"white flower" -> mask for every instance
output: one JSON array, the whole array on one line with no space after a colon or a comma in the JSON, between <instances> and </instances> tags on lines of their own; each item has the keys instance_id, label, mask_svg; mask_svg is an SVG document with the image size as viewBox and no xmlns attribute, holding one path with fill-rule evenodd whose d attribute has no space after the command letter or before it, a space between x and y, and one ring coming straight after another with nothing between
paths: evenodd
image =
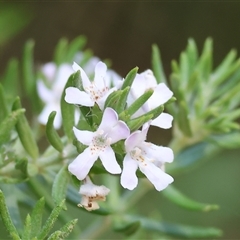
<instances>
[{"instance_id":1,"label":"white flower","mask_svg":"<svg viewBox=\"0 0 240 240\"><path fill-rule=\"evenodd\" d=\"M54 122L54 126L56 129L60 128L62 121L61 111L60 106L60 101L62 92L69 77L72 73L73 72L70 64L63 64L58 67L53 63L48 63L43 66L42 71L46 78L47 83L52 87L48 88L45 84L41 78L37 82L37 91L41 99L45 104L45 105L42 111L38 117L38 121L42 124L46 125L49 115L52 111L56 111L57 113Z\"/></svg>"},{"instance_id":2,"label":"white flower","mask_svg":"<svg viewBox=\"0 0 240 240\"><path fill-rule=\"evenodd\" d=\"M107 71L107 67L102 61L98 62L95 68L95 74L94 79L95 80L91 81L90 80L83 69L77 64L74 61L73 67L74 71L76 71L80 70L81 80L82 78L82 83L84 91L79 90L78 88L72 87L67 88L66 91L65 101L71 104L78 104L84 106L92 107L96 102L100 108L101 109L103 109L105 101L109 95L110 94L117 89L114 87L110 89L109 88L108 84L106 83L105 76Z\"/></svg>"},{"instance_id":3,"label":"white flower","mask_svg":"<svg viewBox=\"0 0 240 240\"><path fill-rule=\"evenodd\" d=\"M119 121L117 113L111 108L106 108L103 114L102 120L96 132L92 132L85 130L79 130L75 127L73 128L76 138L82 143L89 146L70 164L68 168L70 172L74 175L80 180L84 179L89 172L94 163L99 157L105 169L112 174L116 174L121 173L121 169L119 165L116 160L114 152L110 145L120 140L129 137L130 131L128 127L123 121Z\"/></svg>"},{"instance_id":4,"label":"white flower","mask_svg":"<svg viewBox=\"0 0 240 240\"><path fill-rule=\"evenodd\" d=\"M146 70L146 71L136 76L131 87L130 93L127 100L128 104L129 105L130 105L143 94L149 89L153 89L154 91L152 95L142 107L132 116L133 118L138 117L165 103L172 97L173 93L164 83L160 83L158 84L151 70ZM151 122L151 125L166 129L170 128L172 126L172 122L173 118L170 114L165 113L161 113L158 117Z\"/></svg>"},{"instance_id":5,"label":"white flower","mask_svg":"<svg viewBox=\"0 0 240 240\"><path fill-rule=\"evenodd\" d=\"M87 176L85 180L83 185L81 185L79 192L82 196L80 204L77 205L80 207L82 207L89 211L99 209L99 206L97 201L104 201L106 200L106 196L110 191L108 188L102 185L103 186L98 186L92 183L92 182L88 176Z\"/></svg>"},{"instance_id":6,"label":"white flower","mask_svg":"<svg viewBox=\"0 0 240 240\"><path fill-rule=\"evenodd\" d=\"M142 173L149 179L157 190L160 191L167 187L171 183L173 182L173 178L169 175L164 172L159 166L163 166L165 162L173 162L173 153L171 149L166 147L158 146L148 142L145 142L149 125L148 123L143 126L142 132L139 130L131 134L125 141L125 148L127 153L123 161L123 170L121 176L121 185L125 188L132 190L136 187L138 183L138 179L136 175L136 170L139 168Z\"/></svg>"}]
</instances>

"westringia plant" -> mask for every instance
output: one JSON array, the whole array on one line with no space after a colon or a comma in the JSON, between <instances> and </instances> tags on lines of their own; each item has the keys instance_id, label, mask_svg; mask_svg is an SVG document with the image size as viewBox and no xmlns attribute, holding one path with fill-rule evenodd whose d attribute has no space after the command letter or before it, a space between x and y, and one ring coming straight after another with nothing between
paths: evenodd
<instances>
[{"instance_id":1,"label":"westringia plant","mask_svg":"<svg viewBox=\"0 0 240 240\"><path fill-rule=\"evenodd\" d=\"M240 61L236 59L236 51L231 51L216 69L212 69L212 40L207 39L200 57L194 41L190 38L186 50L181 54L179 62L172 61L172 72L168 80L165 76L158 48L155 44L152 49L152 70L140 71L135 67L124 78L108 68L109 61L102 61L92 55L91 51L83 49L86 42L85 37L81 36L69 43L66 39L60 40L56 48L53 61L41 66L33 62L33 41L26 42L22 61L11 59L0 84L0 206L1 220L7 232L0 238L9 236L13 239L68 239L97 239L110 238L115 234L122 234L122 238L136 239L141 238L153 239L186 238L215 238L221 236L221 230L211 227L202 227L166 222L160 217L161 205L155 207L156 216L147 216L136 214L141 207L138 201L151 190L157 197L160 193L177 205L188 210L203 211L215 210L219 206L200 203L190 199L174 187L174 175L184 172L223 148L238 148L240 144L239 125L236 120L240 117L239 105L240 101ZM164 129L173 128L170 146L161 146L147 141L147 132L153 126ZM24 225L21 218L26 215ZM153 204L151 198L147 204Z\"/></svg>"}]
</instances>

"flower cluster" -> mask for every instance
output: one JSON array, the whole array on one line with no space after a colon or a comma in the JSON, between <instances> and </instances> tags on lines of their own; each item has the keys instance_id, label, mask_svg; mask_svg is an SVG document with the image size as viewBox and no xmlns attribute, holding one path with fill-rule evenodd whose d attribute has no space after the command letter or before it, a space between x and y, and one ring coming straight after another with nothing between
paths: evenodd
<instances>
[{"instance_id":1,"label":"flower cluster","mask_svg":"<svg viewBox=\"0 0 240 240\"><path fill-rule=\"evenodd\" d=\"M73 68L75 72L80 72L81 82L81 89L74 87L68 87L66 90L65 101L70 104L74 104L78 106L80 110L82 106L89 107L89 113L93 113L93 109L96 105L102 114L97 116L102 118L99 124L91 126L94 131L73 127L74 135L79 142L87 147L70 163L68 169L74 175L80 180L85 180L95 163L99 158L106 171L112 174L121 174L121 185L130 190L136 188L138 181L136 173L138 169L147 177L159 192L173 182L173 178L164 171L164 163L173 161L173 153L171 149L167 147L158 146L146 141L148 129L152 125L166 129L172 127L172 116L166 113L159 112L159 107L171 99L173 94L163 82L158 84L151 70L148 70L140 74L135 74L133 81L127 87L125 83L126 79L120 81L113 78L109 81L106 65L101 61L96 64L94 79L90 79L82 68L78 64L74 63ZM140 127L136 130L133 126L135 120ZM118 106L124 106L123 110ZM117 151L119 156L114 155ZM148 96L145 96L147 92Z\"/></svg>"}]
</instances>

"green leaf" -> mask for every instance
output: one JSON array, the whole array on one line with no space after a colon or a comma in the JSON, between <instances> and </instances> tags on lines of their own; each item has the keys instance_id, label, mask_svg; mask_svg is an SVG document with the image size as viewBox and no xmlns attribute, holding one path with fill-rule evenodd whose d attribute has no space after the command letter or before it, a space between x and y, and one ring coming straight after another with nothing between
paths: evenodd
<instances>
[{"instance_id":1,"label":"green leaf","mask_svg":"<svg viewBox=\"0 0 240 240\"><path fill-rule=\"evenodd\" d=\"M8 113L7 105L5 97L4 90L1 84L0 85L0 107L1 105L0 112L0 124L7 115Z\"/></svg>"},{"instance_id":2,"label":"green leaf","mask_svg":"<svg viewBox=\"0 0 240 240\"><path fill-rule=\"evenodd\" d=\"M70 141L74 140L73 139L73 132L72 130L74 125L74 121L75 107L73 104L68 104L65 100L65 89L71 86L75 86L75 82L78 80L79 76L79 71L70 76L66 84L61 97L61 109L63 124L63 128L65 133L69 140Z\"/></svg>"},{"instance_id":3,"label":"green leaf","mask_svg":"<svg viewBox=\"0 0 240 240\"><path fill-rule=\"evenodd\" d=\"M28 40L25 45L23 55L23 75L24 85L26 92L28 96L32 96L32 92L33 93L35 88L35 84L34 65L33 53L34 45L35 44L33 40Z\"/></svg>"},{"instance_id":4,"label":"green leaf","mask_svg":"<svg viewBox=\"0 0 240 240\"><path fill-rule=\"evenodd\" d=\"M18 121L21 117L25 111L25 109L21 109L23 108L19 109L15 110L17 111L13 111L1 122L0 127L0 145L10 140L11 131L17 123Z\"/></svg>"},{"instance_id":5,"label":"green leaf","mask_svg":"<svg viewBox=\"0 0 240 240\"><path fill-rule=\"evenodd\" d=\"M188 42L188 43L186 51L188 57L189 71L190 73L194 71L195 66L197 62L198 56L198 51L195 41L193 39L189 39Z\"/></svg>"},{"instance_id":6,"label":"green leaf","mask_svg":"<svg viewBox=\"0 0 240 240\"><path fill-rule=\"evenodd\" d=\"M153 118L153 114L148 114L148 113L144 115L134 119L127 121L126 122L126 123L128 126L131 132L138 130L143 124L147 122Z\"/></svg>"},{"instance_id":7,"label":"green leaf","mask_svg":"<svg viewBox=\"0 0 240 240\"><path fill-rule=\"evenodd\" d=\"M64 206L65 202L65 200L61 201L52 211L50 215L46 221L40 233L37 235L37 239L42 239L46 238L52 228L58 217Z\"/></svg>"},{"instance_id":8,"label":"green leaf","mask_svg":"<svg viewBox=\"0 0 240 240\"><path fill-rule=\"evenodd\" d=\"M35 205L31 214L32 225L31 232L31 238L32 238L38 235L41 229L42 223L42 216L43 216L45 201L43 196L41 199L39 199Z\"/></svg>"},{"instance_id":9,"label":"green leaf","mask_svg":"<svg viewBox=\"0 0 240 240\"><path fill-rule=\"evenodd\" d=\"M69 179L69 173L67 169L67 165L66 165L64 166L63 166L56 176L53 183L52 192L52 196L54 201L56 205L60 203L62 200L66 198L66 193L68 185ZM64 206L64 210L68 209L66 207L66 206Z\"/></svg>"},{"instance_id":10,"label":"green leaf","mask_svg":"<svg viewBox=\"0 0 240 240\"><path fill-rule=\"evenodd\" d=\"M21 115L18 119L18 120L16 124L16 129L17 131L22 144L27 153L34 159L37 159L38 155L39 155L38 148L36 141L34 138L31 128L28 123L27 119L26 119L25 115ZM13 106L13 110L16 110L21 109L21 105L20 100L21 99L17 98L14 103Z\"/></svg>"},{"instance_id":11,"label":"green leaf","mask_svg":"<svg viewBox=\"0 0 240 240\"><path fill-rule=\"evenodd\" d=\"M222 231L219 229L211 227L207 227L191 226L180 224L175 224L164 222L156 221L141 217L137 217L133 218L134 217L128 217L132 220L139 220L141 224L142 228L147 229L145 230L155 231L180 238L187 238L191 239L202 238L212 238L219 237L222 235Z\"/></svg>"},{"instance_id":12,"label":"green leaf","mask_svg":"<svg viewBox=\"0 0 240 240\"><path fill-rule=\"evenodd\" d=\"M192 133L190 125L189 115L188 111L188 107L186 103L187 102L182 101L180 102L179 103L179 110L177 118L179 126L179 127L183 133L187 136L191 137L192 135Z\"/></svg>"},{"instance_id":13,"label":"green leaf","mask_svg":"<svg viewBox=\"0 0 240 240\"><path fill-rule=\"evenodd\" d=\"M155 76L158 83L164 82L167 86L167 82L163 67L162 61L161 58L160 51L157 45L155 44L153 44L152 47L152 66L153 72Z\"/></svg>"},{"instance_id":14,"label":"green leaf","mask_svg":"<svg viewBox=\"0 0 240 240\"><path fill-rule=\"evenodd\" d=\"M197 67L200 73L202 81L206 81L205 82L209 81L209 77L212 70L212 50L213 52L212 40L211 38L207 38L204 44L203 50L198 62Z\"/></svg>"},{"instance_id":15,"label":"green leaf","mask_svg":"<svg viewBox=\"0 0 240 240\"><path fill-rule=\"evenodd\" d=\"M20 5L7 5L1 4L0 15L1 16L0 21L0 33L1 31L0 38L0 47L1 47L8 41L12 38L19 32L29 23L32 18L33 14L24 7ZM8 24L11 23L11 25Z\"/></svg>"},{"instance_id":16,"label":"green leaf","mask_svg":"<svg viewBox=\"0 0 240 240\"><path fill-rule=\"evenodd\" d=\"M23 227L22 220L18 203L19 197L22 197L20 192L19 191L18 187L15 186L17 185L11 184L1 184L2 191L4 192L5 197L5 201L7 204L9 214L12 220L13 224L19 233L20 234L21 234Z\"/></svg>"},{"instance_id":17,"label":"green leaf","mask_svg":"<svg viewBox=\"0 0 240 240\"><path fill-rule=\"evenodd\" d=\"M186 171L195 166L206 159L208 157L213 154L215 154L218 150L219 152L219 147L216 146L208 142L201 142L194 145L188 147L184 149L175 156L174 162L166 166L167 172L171 173L182 172Z\"/></svg>"},{"instance_id":18,"label":"green leaf","mask_svg":"<svg viewBox=\"0 0 240 240\"><path fill-rule=\"evenodd\" d=\"M162 192L164 196L177 205L181 207L185 208L189 210L200 211L207 212L212 210L216 210L220 207L218 205L206 204L200 203L189 198L183 194L172 185L170 185L163 191Z\"/></svg>"},{"instance_id":19,"label":"green leaf","mask_svg":"<svg viewBox=\"0 0 240 240\"><path fill-rule=\"evenodd\" d=\"M0 210L2 221L5 226L5 227L10 235L14 239L20 239L19 235L12 221L6 205L4 196L2 191L0 189Z\"/></svg>"},{"instance_id":20,"label":"green leaf","mask_svg":"<svg viewBox=\"0 0 240 240\"><path fill-rule=\"evenodd\" d=\"M115 91L109 95L105 102L104 109L108 107L112 108L119 114L125 109L127 98L130 88L131 87L127 87L123 89L125 90L119 90Z\"/></svg>"},{"instance_id":21,"label":"green leaf","mask_svg":"<svg viewBox=\"0 0 240 240\"><path fill-rule=\"evenodd\" d=\"M125 78L125 79L121 88L122 90L129 86L130 88L135 78L139 68L137 67L136 67L134 68L129 72Z\"/></svg>"},{"instance_id":22,"label":"green leaf","mask_svg":"<svg viewBox=\"0 0 240 240\"><path fill-rule=\"evenodd\" d=\"M3 78L2 83L4 88L4 92L6 99L9 99L14 98L19 94L18 89L19 91L19 63L17 59L14 58L9 61ZM16 87L11 87L14 86Z\"/></svg>"},{"instance_id":23,"label":"green leaf","mask_svg":"<svg viewBox=\"0 0 240 240\"><path fill-rule=\"evenodd\" d=\"M61 228L60 229L61 235L60 235L62 239L66 239L66 238L73 230L75 226L78 221L78 219L74 219L72 220L67 223Z\"/></svg>"},{"instance_id":24,"label":"green leaf","mask_svg":"<svg viewBox=\"0 0 240 240\"><path fill-rule=\"evenodd\" d=\"M114 227L114 231L123 233L124 234L127 236L129 236L133 234L140 228L141 224L141 222L139 221L132 221L130 222L125 222L119 223L115 226Z\"/></svg>"},{"instance_id":25,"label":"green leaf","mask_svg":"<svg viewBox=\"0 0 240 240\"><path fill-rule=\"evenodd\" d=\"M221 147L221 148L234 149L240 148L240 131L236 131L229 133L225 134L221 134L209 136L208 140L213 142L217 145Z\"/></svg>"},{"instance_id":26,"label":"green leaf","mask_svg":"<svg viewBox=\"0 0 240 240\"><path fill-rule=\"evenodd\" d=\"M236 50L231 50L227 55L225 58L213 73L211 76L211 80L214 84L215 86L219 84L222 80L223 79L222 76L226 74L224 73L229 69L233 62L236 58L237 54Z\"/></svg>"},{"instance_id":27,"label":"green leaf","mask_svg":"<svg viewBox=\"0 0 240 240\"><path fill-rule=\"evenodd\" d=\"M63 39L60 39L55 49L54 56L54 61L58 66L63 63L66 62L66 59L68 47L68 40L65 38L61 38Z\"/></svg>"},{"instance_id":28,"label":"green leaf","mask_svg":"<svg viewBox=\"0 0 240 240\"><path fill-rule=\"evenodd\" d=\"M60 238L62 234L62 232L58 230L56 231L50 235L47 239L48 240L58 240L63 238Z\"/></svg>"},{"instance_id":29,"label":"green leaf","mask_svg":"<svg viewBox=\"0 0 240 240\"><path fill-rule=\"evenodd\" d=\"M69 45L68 52L67 50L67 55L65 57L65 61L67 62L71 62L73 61L75 56L77 52L81 50L85 45L87 41L86 37L81 35L81 36L78 37L73 40Z\"/></svg>"},{"instance_id":30,"label":"green leaf","mask_svg":"<svg viewBox=\"0 0 240 240\"><path fill-rule=\"evenodd\" d=\"M46 126L46 135L50 143L57 151L62 152L63 150L63 144L60 137L59 136L55 128L54 127L54 120L56 115L56 111L52 111L48 118L48 120Z\"/></svg>"},{"instance_id":31,"label":"green leaf","mask_svg":"<svg viewBox=\"0 0 240 240\"><path fill-rule=\"evenodd\" d=\"M136 100L123 112L119 115L119 118L124 120L125 121L129 120L132 115L136 112L137 112L138 109L142 107L145 102L152 96L153 92L153 91L154 90L150 89L148 90Z\"/></svg>"},{"instance_id":32,"label":"green leaf","mask_svg":"<svg viewBox=\"0 0 240 240\"><path fill-rule=\"evenodd\" d=\"M22 159L17 160L15 167L17 169L21 170L21 171L27 178L28 174L28 170L27 168L28 164L28 160L26 158L22 158Z\"/></svg>"},{"instance_id":33,"label":"green leaf","mask_svg":"<svg viewBox=\"0 0 240 240\"><path fill-rule=\"evenodd\" d=\"M24 230L24 231L22 235L22 240L28 240L30 239L31 231L32 224L31 223L31 217L28 213L25 221Z\"/></svg>"}]
</instances>

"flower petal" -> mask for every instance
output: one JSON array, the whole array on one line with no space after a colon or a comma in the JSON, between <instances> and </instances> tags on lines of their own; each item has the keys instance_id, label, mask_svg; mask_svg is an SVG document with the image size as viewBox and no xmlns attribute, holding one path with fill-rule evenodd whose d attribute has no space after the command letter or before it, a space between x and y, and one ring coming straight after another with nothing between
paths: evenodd
<instances>
[{"instance_id":1,"label":"flower petal","mask_svg":"<svg viewBox=\"0 0 240 240\"><path fill-rule=\"evenodd\" d=\"M112 127L117 124L118 120L118 116L116 112L111 108L106 108L104 111L102 119L100 124L98 128L98 130L103 130L105 132L110 132Z\"/></svg>"},{"instance_id":2,"label":"flower petal","mask_svg":"<svg viewBox=\"0 0 240 240\"><path fill-rule=\"evenodd\" d=\"M77 88L73 87L69 87L64 91L66 92L65 99L66 102L72 104L78 104L84 106L89 106L89 107L94 105L94 102L86 92L82 91L81 91Z\"/></svg>"},{"instance_id":3,"label":"flower petal","mask_svg":"<svg viewBox=\"0 0 240 240\"><path fill-rule=\"evenodd\" d=\"M104 89L106 87L106 83L104 79L104 78L106 74L107 68L106 64L100 61L101 62L98 62L95 68L95 73L94 80L95 84L98 89Z\"/></svg>"},{"instance_id":4,"label":"flower petal","mask_svg":"<svg viewBox=\"0 0 240 240\"><path fill-rule=\"evenodd\" d=\"M153 120L152 119L151 125L159 127L164 129L168 129L172 127L172 125L173 117L169 114L165 113L161 113L158 117Z\"/></svg>"},{"instance_id":5,"label":"flower petal","mask_svg":"<svg viewBox=\"0 0 240 240\"><path fill-rule=\"evenodd\" d=\"M73 162L69 164L68 169L68 170L80 180L82 180L86 177L94 163L97 159L98 157L99 156L95 154L95 155L92 154L89 147L88 147L80 154L78 156Z\"/></svg>"},{"instance_id":6,"label":"flower petal","mask_svg":"<svg viewBox=\"0 0 240 240\"><path fill-rule=\"evenodd\" d=\"M43 102L47 103L53 101L54 98L51 90L47 88L43 82L44 81L38 80L37 83L37 91L39 96L42 100Z\"/></svg>"},{"instance_id":7,"label":"flower petal","mask_svg":"<svg viewBox=\"0 0 240 240\"><path fill-rule=\"evenodd\" d=\"M133 160L130 156L131 155L127 154L126 155L123 161L123 169L120 180L122 186L127 189L132 190L136 187L138 183L138 179L136 175L136 171L138 167L138 165L137 161Z\"/></svg>"},{"instance_id":8,"label":"flower petal","mask_svg":"<svg viewBox=\"0 0 240 240\"><path fill-rule=\"evenodd\" d=\"M118 142L119 140L126 139L130 134L130 130L125 122L121 121L119 121L111 130L108 134L108 135L111 139L111 144Z\"/></svg>"},{"instance_id":9,"label":"flower petal","mask_svg":"<svg viewBox=\"0 0 240 240\"><path fill-rule=\"evenodd\" d=\"M85 89L91 85L91 82L83 69L75 62L74 62L72 66L72 67L74 70L75 71L80 71L81 78L83 86L84 90Z\"/></svg>"},{"instance_id":10,"label":"flower petal","mask_svg":"<svg viewBox=\"0 0 240 240\"><path fill-rule=\"evenodd\" d=\"M113 92L117 90L117 89L118 88L114 87L112 88L108 91L104 94L106 95L104 95L100 98L96 100L97 103L100 109L103 110L104 108L105 102L109 95Z\"/></svg>"},{"instance_id":11,"label":"flower petal","mask_svg":"<svg viewBox=\"0 0 240 240\"><path fill-rule=\"evenodd\" d=\"M145 135L142 131L138 130L134 132L125 140L125 148L127 152L129 152L133 150L135 146L140 146L145 139Z\"/></svg>"},{"instance_id":12,"label":"flower petal","mask_svg":"<svg viewBox=\"0 0 240 240\"><path fill-rule=\"evenodd\" d=\"M144 149L148 157L153 159L162 163L169 162L169 163L173 161L174 157L174 155L172 149L167 147L160 146L154 145L156 144L152 144L150 145L149 145L145 148ZM149 144L148 142L147 144Z\"/></svg>"},{"instance_id":13,"label":"flower petal","mask_svg":"<svg viewBox=\"0 0 240 240\"><path fill-rule=\"evenodd\" d=\"M76 136L77 140L81 142L82 144L86 145L90 145L94 136L94 133L90 131L84 130L80 130L75 127L73 127L74 135Z\"/></svg>"},{"instance_id":14,"label":"flower petal","mask_svg":"<svg viewBox=\"0 0 240 240\"><path fill-rule=\"evenodd\" d=\"M154 92L147 102L148 102L151 109L155 108L165 103L172 97L173 93L164 83L161 83L157 85L157 86L154 90Z\"/></svg>"},{"instance_id":15,"label":"flower petal","mask_svg":"<svg viewBox=\"0 0 240 240\"><path fill-rule=\"evenodd\" d=\"M141 172L144 173L149 180L153 184L156 189L156 190L160 191L166 188L169 184L173 182L173 178L169 175L164 172L159 168L152 163L148 161L147 165L142 163L139 163L139 167Z\"/></svg>"},{"instance_id":16,"label":"flower petal","mask_svg":"<svg viewBox=\"0 0 240 240\"><path fill-rule=\"evenodd\" d=\"M114 152L111 147L106 147L105 151L100 153L99 156L100 159L104 167L109 173L116 174L121 173L121 169L119 165L116 160L116 158Z\"/></svg>"}]
</instances>

